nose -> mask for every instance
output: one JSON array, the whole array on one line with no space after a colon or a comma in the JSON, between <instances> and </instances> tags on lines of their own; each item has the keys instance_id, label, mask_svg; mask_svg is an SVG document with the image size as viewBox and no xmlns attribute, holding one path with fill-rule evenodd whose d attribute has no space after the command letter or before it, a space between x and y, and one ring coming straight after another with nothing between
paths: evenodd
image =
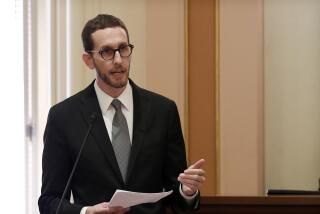
<instances>
[{"instance_id":1,"label":"nose","mask_svg":"<svg viewBox=\"0 0 320 214\"><path fill-rule=\"evenodd\" d=\"M120 64L122 62L122 58L119 52L120 51L115 51L113 61L114 64Z\"/></svg>"}]
</instances>

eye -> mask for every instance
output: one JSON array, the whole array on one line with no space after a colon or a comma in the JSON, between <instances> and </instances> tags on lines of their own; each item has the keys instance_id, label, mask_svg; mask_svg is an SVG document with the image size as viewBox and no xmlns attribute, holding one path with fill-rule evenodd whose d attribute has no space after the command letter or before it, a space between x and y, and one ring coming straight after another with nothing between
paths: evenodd
<instances>
[{"instance_id":1,"label":"eye","mask_svg":"<svg viewBox=\"0 0 320 214\"><path fill-rule=\"evenodd\" d=\"M124 45L126 46L119 47L119 51L121 55L121 56L126 57L130 55L131 53L131 49L128 45Z\"/></svg>"},{"instance_id":2,"label":"eye","mask_svg":"<svg viewBox=\"0 0 320 214\"><path fill-rule=\"evenodd\" d=\"M113 58L114 54L114 50L109 48L106 48L99 51L99 52L101 56L104 60L108 60Z\"/></svg>"},{"instance_id":3,"label":"eye","mask_svg":"<svg viewBox=\"0 0 320 214\"><path fill-rule=\"evenodd\" d=\"M113 54L114 50L109 48L104 49L100 50L100 53L103 54Z\"/></svg>"}]
</instances>

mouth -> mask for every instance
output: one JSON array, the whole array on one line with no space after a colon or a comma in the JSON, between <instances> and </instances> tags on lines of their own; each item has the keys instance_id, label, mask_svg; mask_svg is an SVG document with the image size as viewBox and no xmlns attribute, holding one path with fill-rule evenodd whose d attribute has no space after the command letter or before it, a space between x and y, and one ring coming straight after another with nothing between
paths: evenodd
<instances>
[{"instance_id":1,"label":"mouth","mask_svg":"<svg viewBox=\"0 0 320 214\"><path fill-rule=\"evenodd\" d=\"M122 79L126 72L122 70L118 71L113 71L112 70L111 75L117 79L120 78Z\"/></svg>"},{"instance_id":2,"label":"mouth","mask_svg":"<svg viewBox=\"0 0 320 214\"><path fill-rule=\"evenodd\" d=\"M111 74L119 74L126 73L124 71L112 71Z\"/></svg>"}]
</instances>

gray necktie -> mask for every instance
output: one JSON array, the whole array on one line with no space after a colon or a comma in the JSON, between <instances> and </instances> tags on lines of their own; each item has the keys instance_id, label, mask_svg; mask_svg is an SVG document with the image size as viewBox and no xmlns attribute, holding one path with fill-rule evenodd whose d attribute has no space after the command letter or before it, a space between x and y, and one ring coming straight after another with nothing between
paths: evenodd
<instances>
[{"instance_id":1,"label":"gray necktie","mask_svg":"<svg viewBox=\"0 0 320 214\"><path fill-rule=\"evenodd\" d=\"M127 122L122 112L121 107L121 103L118 99L114 99L111 104L112 104L116 111L113 119L112 128L112 143L113 147L116 157L122 176L123 180L126 181L126 176L128 164L131 148L130 137Z\"/></svg>"}]
</instances>

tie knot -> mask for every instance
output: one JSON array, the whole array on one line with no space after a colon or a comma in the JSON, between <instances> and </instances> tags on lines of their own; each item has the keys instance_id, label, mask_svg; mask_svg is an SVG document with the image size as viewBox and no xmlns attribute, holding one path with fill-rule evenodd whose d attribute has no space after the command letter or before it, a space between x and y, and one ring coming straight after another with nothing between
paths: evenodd
<instances>
[{"instance_id":1,"label":"tie knot","mask_svg":"<svg viewBox=\"0 0 320 214\"><path fill-rule=\"evenodd\" d=\"M119 111L120 110L121 112L121 102L117 99L113 99L112 103L110 104L116 109L114 110Z\"/></svg>"}]
</instances>

